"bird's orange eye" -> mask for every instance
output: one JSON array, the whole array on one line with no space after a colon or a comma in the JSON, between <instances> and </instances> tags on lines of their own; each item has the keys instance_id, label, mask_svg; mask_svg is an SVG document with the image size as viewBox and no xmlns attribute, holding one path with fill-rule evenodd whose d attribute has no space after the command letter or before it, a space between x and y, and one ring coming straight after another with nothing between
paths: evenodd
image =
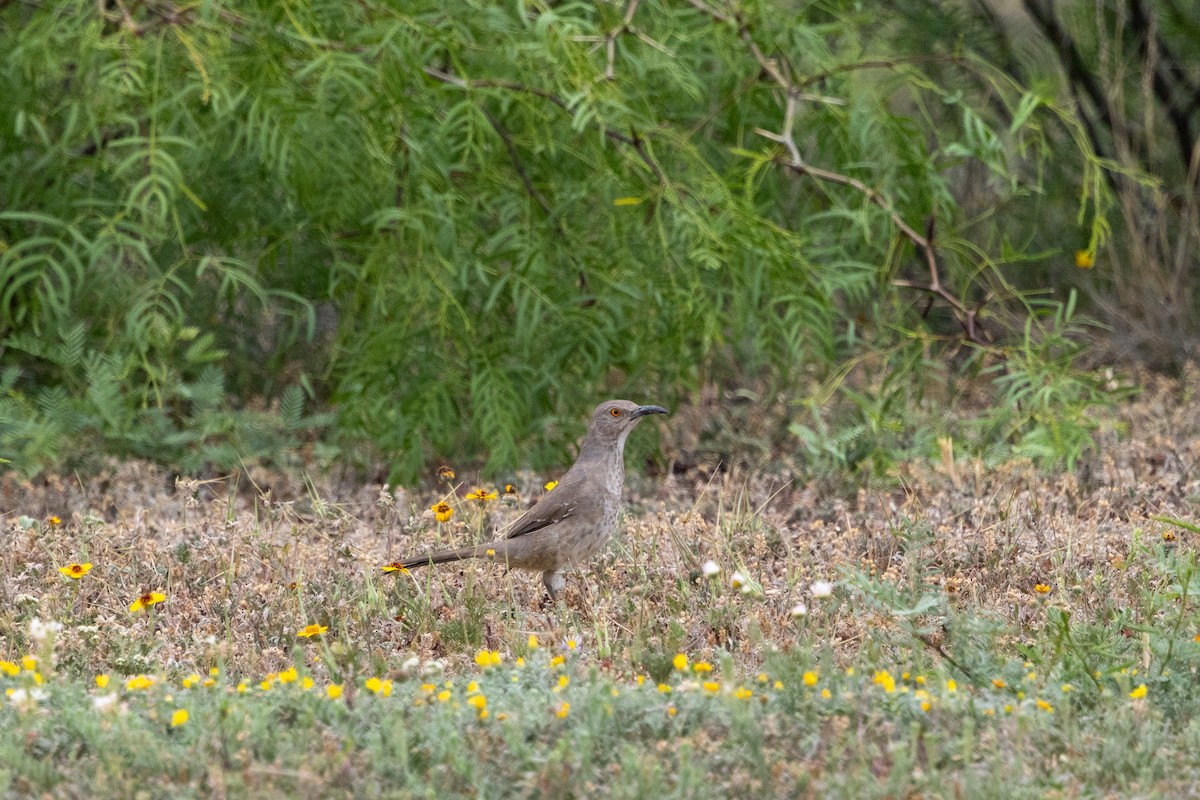
<instances>
[{"instance_id":1,"label":"bird's orange eye","mask_svg":"<svg viewBox=\"0 0 1200 800\"><path fill-rule=\"evenodd\" d=\"M612 417L620 417L622 413L619 408L613 408L609 410Z\"/></svg>"}]
</instances>

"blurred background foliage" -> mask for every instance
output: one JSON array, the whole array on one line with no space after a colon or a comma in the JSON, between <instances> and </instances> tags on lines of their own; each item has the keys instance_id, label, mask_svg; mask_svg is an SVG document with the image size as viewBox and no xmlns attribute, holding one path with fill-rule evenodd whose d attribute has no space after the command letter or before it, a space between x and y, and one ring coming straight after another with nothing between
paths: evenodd
<instances>
[{"instance_id":1,"label":"blurred background foliage","mask_svg":"<svg viewBox=\"0 0 1200 800\"><path fill-rule=\"evenodd\" d=\"M341 463L411 482L434 462L484 460L484 474L564 463L592 404L614 394L676 406L711 396L751 400L748 411L716 411L704 445L726 460L755 450L795 455L813 471L881 474L911 454L936 456L945 439L984 460L1020 455L1068 467L1093 445L1094 409L1121 391L1098 367L1176 369L1195 355L1200 111L1200 24L1179 0L895 0L622 0L618 2L176 2L108 0L92 3L0 0L0 431L0 456L23 473L94 466L104 456L153 458L185 472L226 469L252 461ZM778 416L754 444L738 438L749 416ZM630 443L641 459L656 446L651 433ZM981 395L962 419L946 411Z\"/></svg>"}]
</instances>

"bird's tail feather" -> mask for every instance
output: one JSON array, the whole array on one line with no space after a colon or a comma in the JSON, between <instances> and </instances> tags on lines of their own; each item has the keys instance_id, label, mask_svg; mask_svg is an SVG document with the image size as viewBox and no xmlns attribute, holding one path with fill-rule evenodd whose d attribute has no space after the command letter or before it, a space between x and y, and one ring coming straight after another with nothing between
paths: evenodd
<instances>
[{"instance_id":1,"label":"bird's tail feather","mask_svg":"<svg viewBox=\"0 0 1200 800\"><path fill-rule=\"evenodd\" d=\"M450 550L442 551L408 559L400 562L400 566L407 569L456 561L473 558L478 555L478 548L474 545Z\"/></svg>"}]
</instances>

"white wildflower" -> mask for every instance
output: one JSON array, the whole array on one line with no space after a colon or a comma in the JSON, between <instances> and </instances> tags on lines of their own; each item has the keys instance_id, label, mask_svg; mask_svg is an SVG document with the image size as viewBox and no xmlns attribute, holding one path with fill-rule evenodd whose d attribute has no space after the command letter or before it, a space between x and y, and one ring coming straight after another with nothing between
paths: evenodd
<instances>
[{"instance_id":1,"label":"white wildflower","mask_svg":"<svg viewBox=\"0 0 1200 800\"><path fill-rule=\"evenodd\" d=\"M34 641L39 649L46 646L47 641L51 640L61 631L63 626L60 622L53 621L43 622L39 617L33 617L29 624L29 633L30 639Z\"/></svg>"},{"instance_id":2,"label":"white wildflower","mask_svg":"<svg viewBox=\"0 0 1200 800\"><path fill-rule=\"evenodd\" d=\"M106 694L94 696L92 699L93 708L99 712L107 712L115 709L118 700L118 696L115 692Z\"/></svg>"},{"instance_id":3,"label":"white wildflower","mask_svg":"<svg viewBox=\"0 0 1200 800\"><path fill-rule=\"evenodd\" d=\"M31 708L46 697L46 691L39 687L32 687L30 688L18 688L10 689L5 693L10 702L19 707L26 708Z\"/></svg>"}]
</instances>

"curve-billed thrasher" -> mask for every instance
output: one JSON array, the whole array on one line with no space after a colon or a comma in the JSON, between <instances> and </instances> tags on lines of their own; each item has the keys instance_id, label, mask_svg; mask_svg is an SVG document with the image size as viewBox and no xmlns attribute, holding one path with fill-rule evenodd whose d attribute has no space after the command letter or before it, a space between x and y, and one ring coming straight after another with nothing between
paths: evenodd
<instances>
[{"instance_id":1,"label":"curve-billed thrasher","mask_svg":"<svg viewBox=\"0 0 1200 800\"><path fill-rule=\"evenodd\" d=\"M600 404L594 411L576 461L554 489L513 523L502 538L487 543L434 553L400 562L399 566L406 568L484 557L513 568L543 572L543 582L552 599L565 587L564 568L587 560L600 551L617 528L624 475L623 451L627 435L644 415L669 413L664 408L652 405L641 406L625 400L612 400Z\"/></svg>"}]
</instances>

